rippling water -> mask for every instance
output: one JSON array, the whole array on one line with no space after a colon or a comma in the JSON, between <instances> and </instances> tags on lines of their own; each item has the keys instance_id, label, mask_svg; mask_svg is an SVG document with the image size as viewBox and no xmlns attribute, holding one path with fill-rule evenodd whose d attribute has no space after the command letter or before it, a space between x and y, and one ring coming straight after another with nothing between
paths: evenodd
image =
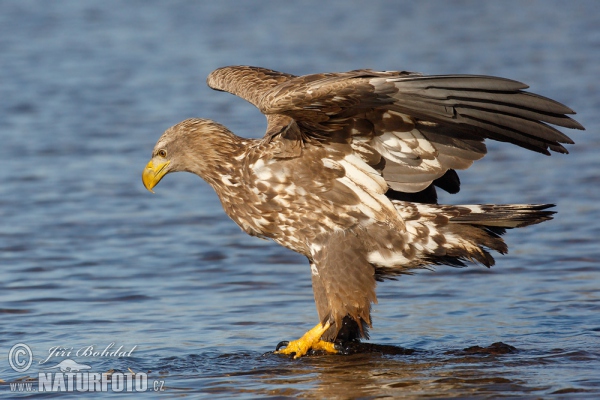
<instances>
[{"instance_id":1,"label":"rippling water","mask_svg":"<svg viewBox=\"0 0 600 400\"><path fill-rule=\"evenodd\" d=\"M0 1L0 180L0 380L0 393L9 394L11 381L25 382L66 357L91 366L93 371L147 372L149 381L163 381L169 395L240 397L272 396L341 398L398 396L469 397L512 396L518 397L579 396L586 398L600 396L600 283L599 142L600 6L596 1L410 2L286 2L86 1L25 1ZM295 338L317 322L307 264L304 258L268 242L246 236L225 216L212 189L192 175L176 174L162 181L154 196L144 190L139 175L163 129L189 116L216 118L242 136L259 137L265 130L264 118L243 100L205 88L204 79L213 68L234 64L259 65L297 74L362 68L415 70L427 73L469 73L499 75L527 82L535 91L574 107L587 132L572 132L571 155L546 157L501 144L490 144L490 155L462 174L463 190L459 195L441 197L442 203L556 202L559 213L554 221L507 234L510 251L493 269L444 267L380 285L371 343L396 347L396 351L376 351L346 356L314 356L295 361L269 353L280 340ZM34 365L26 372L15 372L6 360L10 350L18 342L30 346ZM130 357L84 357L74 355L81 348L105 349L111 343L132 351ZM44 361L57 346L64 350L63 356Z\"/></svg>"}]
</instances>

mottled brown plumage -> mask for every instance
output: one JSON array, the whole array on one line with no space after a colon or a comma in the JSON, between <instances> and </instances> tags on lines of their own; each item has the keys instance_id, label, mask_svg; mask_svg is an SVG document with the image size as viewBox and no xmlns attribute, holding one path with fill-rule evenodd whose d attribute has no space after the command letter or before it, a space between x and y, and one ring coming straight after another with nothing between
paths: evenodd
<instances>
[{"instance_id":1,"label":"mottled brown plumage","mask_svg":"<svg viewBox=\"0 0 600 400\"><path fill-rule=\"evenodd\" d=\"M310 330L325 341L350 340L367 335L366 328L371 325L370 308L376 301L375 282L435 264L464 265L464 261L475 261L490 267L495 261L487 250L508 251L500 236L507 229L538 223L551 218L550 205L437 205L436 186L455 194L461 185L455 170L465 169L486 154L485 138L508 142L540 153L567 152L563 145L573 143L570 138L548 124L583 130L583 126L567 116L574 111L550 99L523 91L527 86L509 79L467 75L428 76L407 72L382 72L363 70L296 77L258 67L224 67L211 73L206 81L212 89L231 92L249 101L268 117L267 134L260 140L242 139L214 121L192 118L169 128L159 140L142 178L150 190L168 172L185 171L199 175L215 189L227 214L248 234L270 239L309 258L317 310L325 331Z\"/></svg>"}]
</instances>

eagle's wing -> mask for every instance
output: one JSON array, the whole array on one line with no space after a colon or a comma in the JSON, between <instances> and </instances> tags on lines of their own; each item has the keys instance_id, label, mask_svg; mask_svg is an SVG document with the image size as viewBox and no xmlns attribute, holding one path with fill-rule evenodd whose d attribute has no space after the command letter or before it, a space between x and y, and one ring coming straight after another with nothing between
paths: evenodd
<instances>
[{"instance_id":1,"label":"eagle's wing","mask_svg":"<svg viewBox=\"0 0 600 400\"><path fill-rule=\"evenodd\" d=\"M465 169L486 154L485 138L508 142L548 155L550 150L566 154L562 143L573 143L571 139L548 124L583 130L580 124L565 114L575 114L570 108L550 99L523 91L527 86L519 82L497 77L462 75L426 76L409 72L359 70L342 73L316 74L296 77L254 67L226 67L213 72L209 78L209 85L216 89L225 90L242 97L254 104L266 115L269 121L267 137L279 131L293 119L299 128L304 139L325 142L351 143L356 153L370 165L380 171L391 188L399 192L414 193L425 189L435 180L443 177L450 170ZM449 185L451 191L458 191L458 179Z\"/></svg>"},{"instance_id":2,"label":"eagle's wing","mask_svg":"<svg viewBox=\"0 0 600 400\"><path fill-rule=\"evenodd\" d=\"M269 90L276 86L296 77L296 76L260 67L244 66L236 66L234 67L225 67L217 69L211 72L207 78L207 85L211 88L216 90L229 92L246 100L257 107L259 107L261 97Z\"/></svg>"}]
</instances>

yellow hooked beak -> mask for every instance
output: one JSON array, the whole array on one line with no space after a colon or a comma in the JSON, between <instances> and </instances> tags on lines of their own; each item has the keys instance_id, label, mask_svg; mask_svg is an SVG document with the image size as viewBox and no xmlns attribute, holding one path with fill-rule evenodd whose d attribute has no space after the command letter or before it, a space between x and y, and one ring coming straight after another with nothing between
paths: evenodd
<instances>
[{"instance_id":1,"label":"yellow hooked beak","mask_svg":"<svg viewBox=\"0 0 600 400\"><path fill-rule=\"evenodd\" d=\"M155 163L152 159L146 166L142 174L142 180L144 185L150 192L154 193L152 189L155 187L168 171L169 170L165 168L169 165L170 161L160 162Z\"/></svg>"}]
</instances>

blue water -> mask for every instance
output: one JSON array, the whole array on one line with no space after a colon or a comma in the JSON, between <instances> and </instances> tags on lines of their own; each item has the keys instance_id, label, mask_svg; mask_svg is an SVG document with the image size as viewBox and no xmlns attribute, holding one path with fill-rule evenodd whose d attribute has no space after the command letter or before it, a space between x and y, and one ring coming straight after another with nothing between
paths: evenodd
<instances>
[{"instance_id":1,"label":"blue water","mask_svg":"<svg viewBox=\"0 0 600 400\"><path fill-rule=\"evenodd\" d=\"M446 2L372 1L307 2L57 1L0 1L0 393L10 397L10 382L37 382L38 373L66 358L92 366L94 372L146 372L150 381L163 381L167 396L206 397L314 397L319 398L382 397L596 397L600 395L600 156L600 85L600 3L593 1L450 1ZM279 341L294 339L317 322L307 260L275 244L247 236L225 216L212 189L192 174L169 175L151 195L142 187L140 174L158 137L168 127L190 116L216 119L241 136L262 137L266 124L259 112L239 98L207 89L203 80L214 68L235 64L257 65L297 74L365 68L420 71L428 74L463 73L499 75L526 82L534 91L570 105L587 131L569 133L576 142L568 155L541 156L504 144L489 143L489 155L462 174L462 193L440 197L446 203L557 203L556 220L507 234L510 251L490 270L475 266L464 269L441 267L379 285L371 342L415 350L410 354L365 354L310 357L295 361L269 353ZM27 344L33 352L33 366L19 373L8 364L9 350L17 343ZM73 354L81 348L105 349L109 344L132 351L128 357L78 357ZM517 349L499 354L463 350L475 346L487 347L500 341ZM73 353L44 362L56 346Z\"/></svg>"}]
</instances>

